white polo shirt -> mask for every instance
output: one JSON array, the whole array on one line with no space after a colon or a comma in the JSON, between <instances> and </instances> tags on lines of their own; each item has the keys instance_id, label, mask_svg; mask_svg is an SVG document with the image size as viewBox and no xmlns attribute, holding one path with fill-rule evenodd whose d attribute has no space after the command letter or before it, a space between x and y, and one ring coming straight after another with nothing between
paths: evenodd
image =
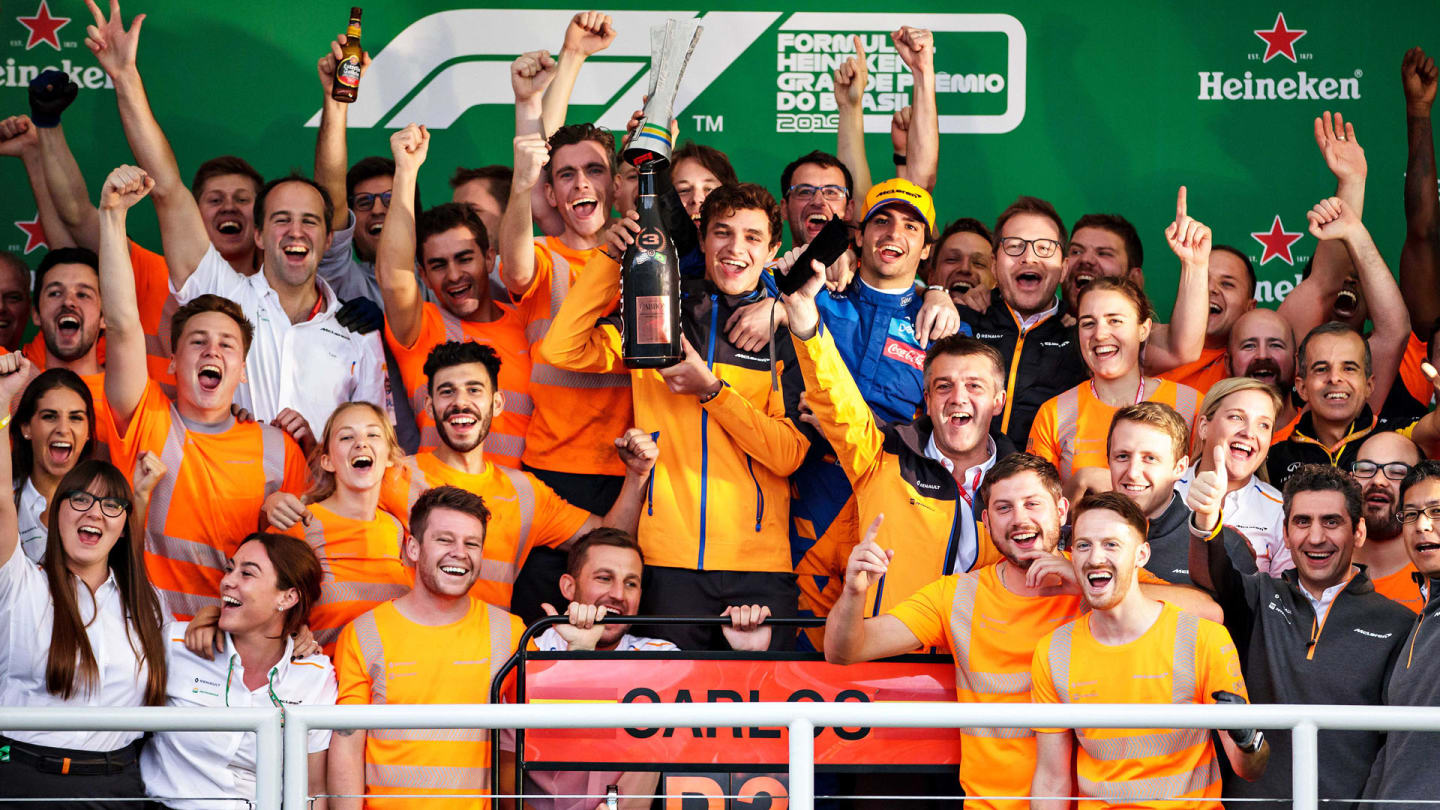
<instances>
[{"instance_id":1,"label":"white polo shirt","mask_svg":"<svg viewBox=\"0 0 1440 810\"><path fill-rule=\"evenodd\" d=\"M20 488L17 509L18 528L21 548L25 556L37 564L42 562L48 539L48 525L43 518L47 503L46 498L34 487L32 478L28 477Z\"/></svg>"},{"instance_id":2,"label":"white polo shirt","mask_svg":"<svg viewBox=\"0 0 1440 810\"><path fill-rule=\"evenodd\" d=\"M1284 515L1282 494L1275 488L1252 475L1246 485L1225 495L1222 507L1222 520L1225 525L1240 532L1249 543L1256 556L1257 571L1276 576L1295 566L1284 540ZM1198 462L1189 468L1176 483L1175 490L1182 499L1187 498L1190 485L1197 475Z\"/></svg>"},{"instance_id":3,"label":"white polo shirt","mask_svg":"<svg viewBox=\"0 0 1440 810\"><path fill-rule=\"evenodd\" d=\"M262 271L248 277L236 272L212 245L195 271L175 294L181 305L210 292L236 301L256 330L246 361L247 381L236 388L235 402L262 421L270 421L284 408L292 408L304 416L317 437L336 406L349 401L369 401L391 411L386 397L386 373L383 348L378 331L361 336L340 325L335 316L342 304L324 278L315 278L322 300L320 313L308 320L292 325L275 291L269 285Z\"/></svg>"},{"instance_id":4,"label":"white polo shirt","mask_svg":"<svg viewBox=\"0 0 1440 810\"><path fill-rule=\"evenodd\" d=\"M184 648L185 622L173 622L165 628L167 663L167 706L217 708L267 708L277 704L334 705L337 695L337 683L332 664L323 654L290 661L294 643L287 639L284 653L269 674L268 683L253 691L244 686L244 668L227 633L224 651L208 662ZM196 810L203 808L233 808L240 804L235 799L255 799L255 739L250 732L158 732L142 750L141 769L147 794L169 807ZM329 749L330 730L309 730L307 751L312 754ZM179 800L175 797L227 798L223 801Z\"/></svg>"},{"instance_id":5,"label":"white polo shirt","mask_svg":"<svg viewBox=\"0 0 1440 810\"><path fill-rule=\"evenodd\" d=\"M141 665L133 648L139 649L139 639L130 634L121 597L113 572L96 592L92 602L87 586L76 578L74 582L80 614L99 672L98 690L79 691L67 701L46 690L46 669L52 636L53 604L45 573L17 548L0 568L0 705L19 707L134 707L142 705L149 668ZM5 731L11 739L42 746L101 752L119 750L142 736L138 731Z\"/></svg>"}]
</instances>

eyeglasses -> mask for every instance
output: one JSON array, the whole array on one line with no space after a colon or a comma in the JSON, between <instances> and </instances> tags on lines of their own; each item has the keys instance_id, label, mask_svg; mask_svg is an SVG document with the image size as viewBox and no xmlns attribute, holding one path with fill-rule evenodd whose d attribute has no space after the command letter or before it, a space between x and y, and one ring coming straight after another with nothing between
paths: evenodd
<instances>
[{"instance_id":1,"label":"eyeglasses","mask_svg":"<svg viewBox=\"0 0 1440 810\"><path fill-rule=\"evenodd\" d=\"M1373 478L1378 472L1383 470L1384 476L1391 480L1402 481L1411 470L1411 466L1402 462L1386 462L1362 461L1354 461L1351 465L1351 474L1357 478L1366 479Z\"/></svg>"},{"instance_id":2,"label":"eyeglasses","mask_svg":"<svg viewBox=\"0 0 1440 810\"><path fill-rule=\"evenodd\" d=\"M811 201L818 191L826 202L843 202L849 198L850 192L844 186L836 185L815 186L808 184L791 185L787 190L786 195L801 201Z\"/></svg>"},{"instance_id":3,"label":"eyeglasses","mask_svg":"<svg viewBox=\"0 0 1440 810\"><path fill-rule=\"evenodd\" d=\"M1054 256L1060 249L1061 243L1055 240L1046 238L1028 240L1018 237L1004 237L998 241L1001 248L1007 255L1014 257L1022 256L1026 251L1027 246L1032 247L1037 258L1045 259Z\"/></svg>"},{"instance_id":4,"label":"eyeglasses","mask_svg":"<svg viewBox=\"0 0 1440 810\"><path fill-rule=\"evenodd\" d=\"M1433 523L1440 523L1440 506L1429 506L1422 509L1402 509L1397 512L1397 516L1402 524L1410 524L1416 522L1422 513Z\"/></svg>"},{"instance_id":5,"label":"eyeglasses","mask_svg":"<svg viewBox=\"0 0 1440 810\"><path fill-rule=\"evenodd\" d=\"M125 499L113 497L98 498L91 493L81 490L75 490L64 494L63 496L74 510L81 513L89 511L95 503L99 501L102 514L109 517L120 517L129 509L130 503Z\"/></svg>"},{"instance_id":6,"label":"eyeglasses","mask_svg":"<svg viewBox=\"0 0 1440 810\"><path fill-rule=\"evenodd\" d=\"M388 208L390 204L392 196L392 192L387 191L380 194L361 193L355 194L352 198L352 207L360 211L370 211L374 206L376 200L379 199Z\"/></svg>"}]
</instances>

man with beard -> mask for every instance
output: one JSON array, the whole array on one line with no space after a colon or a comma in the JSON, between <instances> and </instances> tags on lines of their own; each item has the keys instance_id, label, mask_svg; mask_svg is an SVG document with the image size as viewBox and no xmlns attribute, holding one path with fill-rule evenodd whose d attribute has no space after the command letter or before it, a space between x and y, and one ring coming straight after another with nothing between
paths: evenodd
<instances>
[{"instance_id":1,"label":"man with beard","mask_svg":"<svg viewBox=\"0 0 1440 810\"><path fill-rule=\"evenodd\" d=\"M482 223L467 207L456 203L444 204L418 215L413 202L420 167L427 156L430 132L412 124L391 136L395 164L393 205L385 222L375 269L385 309L385 338L403 377L403 399L413 399L414 412L420 415L420 450L434 450L440 443L436 425L424 405L428 379L422 368L435 345L459 338L492 346L501 358L500 390L505 406L493 423L485 449L490 460L518 469L531 414L530 387L530 348L520 314L492 300L486 259L490 243ZM417 245L424 284L415 279ZM428 292L435 302L423 300Z\"/></svg>"},{"instance_id":2,"label":"man with beard","mask_svg":"<svg viewBox=\"0 0 1440 810\"><path fill-rule=\"evenodd\" d=\"M1385 684L1384 704L1394 706L1440 706L1440 622L1422 620L1427 616L1433 619L1440 610L1440 462L1425 459L1415 466L1401 485L1400 512L1405 548L1416 568L1426 603L1403 645L1404 654L1397 660ZM1433 732L1390 731L1369 775L1363 796L1365 800L1380 799L1407 810L1429 807L1440 788L1440 772L1433 766L1440 736Z\"/></svg>"},{"instance_id":3,"label":"man with beard","mask_svg":"<svg viewBox=\"0 0 1440 810\"><path fill-rule=\"evenodd\" d=\"M1363 565L1377 592L1418 613L1425 604L1415 579L1416 569L1411 562L1401 536L1404 528L1399 519L1401 482L1422 457L1414 442L1397 432L1378 432L1370 435L1360 447L1356 460L1351 463L1349 470L1351 476L1362 489L1366 537L1364 545L1356 549L1355 562Z\"/></svg>"},{"instance_id":4,"label":"man with beard","mask_svg":"<svg viewBox=\"0 0 1440 810\"><path fill-rule=\"evenodd\" d=\"M13 352L20 349L23 336L31 319L31 271L21 257L11 251L0 251L0 348Z\"/></svg>"},{"instance_id":5,"label":"man with beard","mask_svg":"<svg viewBox=\"0 0 1440 810\"><path fill-rule=\"evenodd\" d=\"M524 621L472 593L485 564L492 513L481 496L453 486L439 486L428 491L413 505L404 549L405 561L416 570L411 591L360 616L340 632L336 656L337 704L488 704L492 677L516 650L525 629ZM388 810L413 806L414 798L386 798L386 793L437 798L457 794L487 794L490 789L490 734L439 734L426 730L395 730L371 734L357 730L335 732L331 743L327 785L311 785L309 790L341 795L331 801L336 808ZM501 750L501 785L513 784L514 750ZM471 799L466 806L489 808L490 799ZM402 667L405 677L396 677L394 667Z\"/></svg>"},{"instance_id":6,"label":"man with beard","mask_svg":"<svg viewBox=\"0 0 1440 810\"><path fill-rule=\"evenodd\" d=\"M998 563L937 579L879 615L867 608L867 593L880 577L890 580L905 552L876 543L881 526L875 524L848 558L842 594L827 619L825 653L830 662L848 664L933 647L946 648L956 659L957 698L962 702L1029 703L1029 675L1035 644L1053 629L1078 617L1084 609L1073 567L1058 548L1069 505L1062 495L1058 472L1047 460L1018 452L996 462L981 488L980 499L985 505L984 520L999 556ZM959 774L969 805L994 808L1024 808L1024 801L984 800L988 796L1026 796L1035 757L1034 736L1026 729L1000 730L969 728L961 730L965 752ZM1156 598L1185 598L1180 588L1142 583L1141 588ZM886 544L902 537L892 532Z\"/></svg>"},{"instance_id":7,"label":"man with beard","mask_svg":"<svg viewBox=\"0 0 1440 810\"><path fill-rule=\"evenodd\" d=\"M1246 690L1233 642L1223 626L1148 597L1138 586L1138 575L1149 559L1146 517L1131 500L1114 492L1087 495L1075 508L1071 542L1074 574L1089 612L1042 638L1034 651L1030 690L1035 703L1194 703L1245 702ZM1188 799L1187 806L1220 809L1221 773L1208 729L1156 730L1081 728L1035 728L1037 753L1029 806L1038 810L1071 807L1070 796L1125 802L1128 807L1170 807L1173 799ZM1230 730L1219 736L1232 769L1246 779L1256 779L1264 772L1269 753L1268 744L1256 729ZM1082 808L1107 802L1081 802Z\"/></svg>"},{"instance_id":8,"label":"man with beard","mask_svg":"<svg viewBox=\"0 0 1440 810\"><path fill-rule=\"evenodd\" d=\"M1193 387L1203 396L1215 382L1228 376L1227 354L1231 335L1238 320L1257 306L1254 298L1256 279L1254 268L1248 257L1232 246L1220 245L1212 248L1208 273L1208 314L1205 326L1203 348L1198 359L1164 372L1158 376Z\"/></svg>"},{"instance_id":9,"label":"man with beard","mask_svg":"<svg viewBox=\"0 0 1440 810\"><path fill-rule=\"evenodd\" d=\"M552 625L534 640L540 651L659 652L680 649L667 640L633 636L627 624L599 622L608 615L636 615L641 599L644 562L643 552L631 534L617 529L600 528L589 532L575 541L568 554L567 571L560 577L559 590L568 601L568 623ZM617 785L622 810L649 810L659 773L642 771L618 772L528 771L526 775L526 806L535 810L593 810L609 785ZM768 608L757 606L728 606L722 615L731 617L731 624L721 629L731 649L738 651L762 651L768 648L772 628L762 623L769 615ZM547 615L558 615L553 605L543 604Z\"/></svg>"},{"instance_id":10,"label":"man with beard","mask_svg":"<svg viewBox=\"0 0 1440 810\"><path fill-rule=\"evenodd\" d=\"M1188 469L1189 432L1184 418L1170 406L1154 402L1142 402L1118 411L1113 417L1107 438L1107 454L1112 490L1123 495L1134 503L1146 520L1147 571L1163 581L1181 585L1192 585L1188 558L1191 511L1176 486ZM1228 527L1222 527L1223 541L1238 566L1248 573L1257 571L1255 556L1244 536Z\"/></svg>"},{"instance_id":11,"label":"man with beard","mask_svg":"<svg viewBox=\"0 0 1440 810\"><path fill-rule=\"evenodd\" d=\"M1368 543L1369 503L1362 505L1360 485L1346 474L1328 465L1304 465L1289 478L1284 489L1285 539L1296 567L1279 577L1241 573L1234 566L1224 544L1216 541L1226 484L1222 473L1201 472L1190 487L1188 502L1194 513L1189 554L1193 580L1216 597L1224 613L1224 623L1236 643L1250 695L1255 703L1380 705L1386 677L1400 652L1414 614L1378 593L1366 569L1351 563L1357 552ZM1319 798L1345 803L1359 797L1384 735L1378 731L1320 731ZM1289 806L1292 783L1289 730L1268 730L1275 762L1259 780L1225 778L1224 797L1242 800L1275 799L1258 806Z\"/></svg>"},{"instance_id":12,"label":"man with beard","mask_svg":"<svg viewBox=\"0 0 1440 810\"><path fill-rule=\"evenodd\" d=\"M98 450L104 454L106 444L113 439L104 428L109 424L104 369L97 346L104 325L98 255L86 248L68 247L49 251L35 270L31 318L41 332L21 350L31 361L34 375L50 368L66 368L79 375L91 392L95 409Z\"/></svg>"},{"instance_id":13,"label":"man with beard","mask_svg":"<svg viewBox=\"0 0 1440 810\"><path fill-rule=\"evenodd\" d=\"M213 295L201 295L175 311L170 336L176 351L169 367L177 382L177 397L172 401L146 373L145 341L125 228L127 211L150 191L151 179L136 167L119 167L107 179L100 198L101 225L100 282L108 342L105 396L110 412L107 429L113 437L110 455L118 468L131 471L142 453L156 454L168 471L156 488L145 524L145 567L168 613L185 620L204 607L219 607L219 584L227 562L240 540L256 529L265 497L276 490L297 495L308 487L308 468L296 442L277 426L238 422L231 413L235 390L243 381L254 328L235 302Z\"/></svg>"},{"instance_id":14,"label":"man with beard","mask_svg":"<svg viewBox=\"0 0 1440 810\"><path fill-rule=\"evenodd\" d=\"M417 500L430 488L445 485L456 486L482 496L497 506L490 523L484 556L487 564L475 583L475 595L495 605L511 609L513 583L527 556L537 547L557 548L601 525L633 532L639 518L648 478L658 453L652 435L633 428L611 442L628 472L620 495L604 517L569 504L533 474L492 463L484 449L494 419L504 410L504 395L495 388L503 364L493 348L477 342L444 342L431 350L423 369L427 382L427 409L438 428L439 448L405 458L382 492L380 507L404 520ZM304 517L302 503L285 495L267 504L267 513L287 520L281 531ZM530 621L543 614L537 603L513 606L515 612Z\"/></svg>"},{"instance_id":15,"label":"man with beard","mask_svg":"<svg viewBox=\"0 0 1440 810\"><path fill-rule=\"evenodd\" d=\"M1231 330L1227 353L1228 377L1251 377L1275 386L1281 395L1281 407L1276 416L1272 442L1280 442L1288 438L1299 419L1299 412L1294 403L1295 337L1289 323L1275 311L1263 308L1253 308L1239 317Z\"/></svg>"},{"instance_id":16,"label":"man with beard","mask_svg":"<svg viewBox=\"0 0 1440 810\"><path fill-rule=\"evenodd\" d=\"M1282 489L1287 476L1303 463L1321 463L1345 469L1355 460L1361 441L1376 428L1376 419L1369 404L1376 383L1369 342L1348 324L1332 321L1316 327L1302 340L1297 350L1296 373L1296 390L1307 407L1286 441L1273 443L1267 461L1267 471L1272 485Z\"/></svg>"}]
</instances>

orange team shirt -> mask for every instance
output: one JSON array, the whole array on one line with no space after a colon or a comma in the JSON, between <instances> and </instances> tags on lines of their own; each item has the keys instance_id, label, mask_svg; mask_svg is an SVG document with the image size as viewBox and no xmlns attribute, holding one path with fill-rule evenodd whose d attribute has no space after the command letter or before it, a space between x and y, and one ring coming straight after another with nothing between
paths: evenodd
<instances>
[{"instance_id":1,"label":"orange team shirt","mask_svg":"<svg viewBox=\"0 0 1440 810\"><path fill-rule=\"evenodd\" d=\"M257 530L263 500L277 489L299 495L308 487L308 471L303 453L295 442L279 428L257 423L236 423L232 418L217 426L186 422L155 381L151 379L125 432L110 428L117 437L111 449L115 465L129 477L141 451L155 452L169 470L152 493L146 529L145 558L149 578L161 595L164 609L179 620L189 620L201 606L219 606L218 594L225 563L245 536Z\"/></svg>"},{"instance_id":2,"label":"orange team shirt","mask_svg":"<svg viewBox=\"0 0 1440 810\"><path fill-rule=\"evenodd\" d=\"M1300 419L1303 414L1304 410L1297 410L1294 416L1289 422L1282 426L1278 426L1273 432L1271 442L1272 446L1288 439L1296 428Z\"/></svg>"},{"instance_id":3,"label":"orange team shirt","mask_svg":"<svg viewBox=\"0 0 1440 810\"><path fill-rule=\"evenodd\" d=\"M957 700L961 702L992 703L1030 703L1031 663L1037 641L1058 627L1081 616L1083 604L1079 596L1030 597L1014 594L1001 583L997 566L993 565L972 572L947 576L932 582L889 611L925 645L948 649L955 659ZM1026 810L1028 800L987 800L989 796L1028 797L1036 754L1035 736L1030 729L961 728L963 753L959 774L966 796L966 807ZM1025 576L1012 567L1008 576Z\"/></svg>"},{"instance_id":4,"label":"orange team shirt","mask_svg":"<svg viewBox=\"0 0 1440 810\"><path fill-rule=\"evenodd\" d=\"M1124 645L1103 645L1091 635L1089 613L1045 636L1036 648L1032 666L1032 701L1036 703L1149 703L1154 704L1215 703L1211 693L1222 689L1248 698L1234 643L1223 626L1164 603L1158 620L1139 638ZM1208 729L1116 729L1082 728L1073 730L1080 744L1076 755L1077 795L1102 800L1079 802L1080 808L1221 809L1221 772ZM1034 728L1036 732L1071 732L1062 728Z\"/></svg>"},{"instance_id":5,"label":"orange team shirt","mask_svg":"<svg viewBox=\"0 0 1440 810\"><path fill-rule=\"evenodd\" d=\"M524 464L537 469L582 474L624 476L626 468L615 453L613 442L634 424L629 372L623 370L613 373L573 372L535 361L532 368L530 387L533 409L523 457ZM574 251L552 236L535 242L535 278L517 305L532 347L544 338L574 279L597 249Z\"/></svg>"},{"instance_id":6,"label":"orange team shirt","mask_svg":"<svg viewBox=\"0 0 1440 810\"><path fill-rule=\"evenodd\" d=\"M1113 416L1120 409L1109 405L1097 397L1089 380L1043 403L1033 422L1026 450L1055 464L1063 480L1068 480L1079 469L1108 466L1106 446L1109 429ZM1196 389L1170 381L1146 377L1146 389L1152 392L1145 400L1171 405L1194 430L1200 398Z\"/></svg>"},{"instance_id":7,"label":"orange team shirt","mask_svg":"<svg viewBox=\"0 0 1440 810\"><path fill-rule=\"evenodd\" d=\"M519 618L472 597L466 617L452 624L436 626L418 624L406 618L392 602L383 603L345 627L338 639L335 661L339 705L399 704L420 705L489 703L491 679L515 651L526 627ZM366 810L403 810L412 806L447 810L489 810L489 798L439 799L450 794L489 794L491 757L488 729L452 731L414 730L372 730L367 736L365 747ZM426 798L382 798L388 794Z\"/></svg>"},{"instance_id":8,"label":"orange team shirt","mask_svg":"<svg viewBox=\"0 0 1440 810\"><path fill-rule=\"evenodd\" d=\"M308 525L296 523L283 533L308 541L322 567L321 596L310 610L308 625L317 642L323 646L325 654L333 659L337 640L342 628L358 616L380 604L405 594L413 585L413 570L404 563L401 549L407 531L399 518L380 510L372 521L364 521L343 517L318 503L307 505L313 517Z\"/></svg>"},{"instance_id":9,"label":"orange team shirt","mask_svg":"<svg viewBox=\"0 0 1440 810\"><path fill-rule=\"evenodd\" d=\"M471 341L491 346L501 358L499 387L504 396L504 408L500 416L494 420L485 443L485 455L491 461L518 469L531 417L532 405L529 392L531 371L530 348L520 316L512 308L496 305L502 314L498 320L484 323L464 321L433 303L423 302L419 336L409 348L402 346L386 322L385 339L397 363L421 433L420 451L434 450L441 443L435 421L427 407L428 381L423 367L433 347L448 341Z\"/></svg>"},{"instance_id":10,"label":"orange team shirt","mask_svg":"<svg viewBox=\"0 0 1440 810\"><path fill-rule=\"evenodd\" d=\"M1418 570L1412 563L1407 562L1405 567L1389 575L1372 580L1375 590L1382 595L1405 606L1417 614L1424 608L1425 600L1414 577Z\"/></svg>"},{"instance_id":11,"label":"orange team shirt","mask_svg":"<svg viewBox=\"0 0 1440 810\"><path fill-rule=\"evenodd\" d=\"M1202 400L1208 391L1216 382L1229 376L1229 361L1228 349L1224 347L1212 348L1203 348L1200 359L1159 374L1159 378L1188 386L1196 390Z\"/></svg>"},{"instance_id":12,"label":"orange team shirt","mask_svg":"<svg viewBox=\"0 0 1440 810\"><path fill-rule=\"evenodd\" d=\"M1412 332L1409 336L1399 369L1400 378L1409 394L1419 403L1428 406L1435 397L1435 389L1420 367L1422 362L1427 362L1427 348L1425 342L1421 340Z\"/></svg>"},{"instance_id":13,"label":"orange team shirt","mask_svg":"<svg viewBox=\"0 0 1440 810\"><path fill-rule=\"evenodd\" d=\"M455 486L481 496L490 510L483 550L483 561L480 575L470 594L502 608L509 608L515 579L530 550L537 546L558 547L575 535L592 514L568 503L532 474L488 462L482 472L473 475L446 465L431 452L406 458L386 480L381 497L380 508L399 517L408 525L410 508L425 490L442 485Z\"/></svg>"}]
</instances>

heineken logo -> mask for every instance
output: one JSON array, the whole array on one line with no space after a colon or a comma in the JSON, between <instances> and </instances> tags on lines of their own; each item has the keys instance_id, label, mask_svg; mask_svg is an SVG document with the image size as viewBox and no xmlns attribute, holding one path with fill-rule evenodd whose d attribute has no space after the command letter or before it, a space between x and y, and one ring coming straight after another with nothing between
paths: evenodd
<instances>
[{"instance_id":1,"label":"heineken logo","mask_svg":"<svg viewBox=\"0 0 1440 810\"><path fill-rule=\"evenodd\" d=\"M1314 53L1296 50L1296 43L1307 35L1308 30L1290 27L1283 13L1278 13L1269 28L1252 29L1251 33L1261 41L1263 48L1246 54L1247 61L1258 62L1261 69L1240 71L1204 70L1198 72L1199 84L1198 101L1268 101L1352 100L1361 98L1360 82L1364 72L1356 68L1345 75L1327 75L1308 69L1287 73L1269 73L1263 68L1274 60L1277 68L1314 62Z\"/></svg>"},{"instance_id":2,"label":"heineken logo","mask_svg":"<svg viewBox=\"0 0 1440 810\"><path fill-rule=\"evenodd\" d=\"M28 30L28 36L24 43L24 47L27 51L42 44L46 45L57 51L61 51L61 42L57 33L71 22L72 18L53 16L49 8L47 0L40 0L38 7L33 15L17 17L17 20ZM16 41L11 44L17 47L21 44Z\"/></svg>"}]
</instances>

